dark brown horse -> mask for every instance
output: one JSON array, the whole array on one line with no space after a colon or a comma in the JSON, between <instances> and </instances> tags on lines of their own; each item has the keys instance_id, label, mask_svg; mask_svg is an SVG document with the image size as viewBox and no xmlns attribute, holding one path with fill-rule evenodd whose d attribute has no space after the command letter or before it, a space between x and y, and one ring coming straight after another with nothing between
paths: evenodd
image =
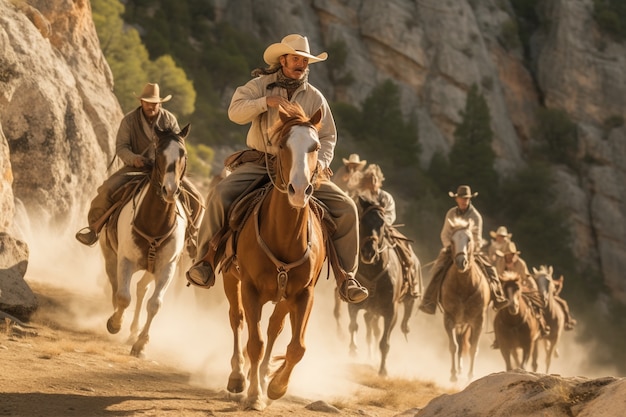
<instances>
[{"instance_id":1,"label":"dark brown horse","mask_svg":"<svg viewBox=\"0 0 626 417\"><path fill-rule=\"evenodd\" d=\"M309 205L316 184L318 152L320 148L318 133L321 117L320 109L309 119L298 105L286 109L280 108L280 123L276 126L278 151L272 180L274 185L242 227L238 237L236 249L238 271L233 267L224 272L224 287L230 306L229 315L234 337L234 350L231 362L232 368L227 387L230 392L241 392L248 383L246 408L262 411L267 405L266 396L273 401L286 393L293 368L302 358L305 352L304 336L313 304L314 291L326 254L321 223ZM282 329L287 313L290 318L292 335L281 364L275 372L268 376L268 366L275 338ZM262 306L272 301L277 303L268 328L268 344L266 348L261 332ZM248 329L247 354L250 364L247 380L244 371L244 358L241 339L244 318Z\"/></svg>"},{"instance_id":2,"label":"dark brown horse","mask_svg":"<svg viewBox=\"0 0 626 417\"><path fill-rule=\"evenodd\" d=\"M478 249L478 243L474 242L471 231L473 224L469 221L459 218L450 221L452 227L451 246L452 264L446 273L441 287L441 304L443 309L444 327L449 339L449 350L451 357L451 381L456 383L458 375L462 370L464 356L469 356L470 364L467 378L472 381L474 365L487 307L490 300L490 293L487 278L475 259L475 253Z\"/></svg>"},{"instance_id":3,"label":"dark brown horse","mask_svg":"<svg viewBox=\"0 0 626 417\"><path fill-rule=\"evenodd\" d=\"M557 350L557 346L565 326L565 315L562 308L555 299L556 288L552 278L553 268L543 265L539 269L533 268L533 276L537 284L543 304L543 313L546 323L549 328L548 334L540 339L544 344L546 359L546 368L545 372L548 373L551 363L552 356L556 354ZM533 361L533 369L537 369L537 354Z\"/></svg>"},{"instance_id":4,"label":"dark brown horse","mask_svg":"<svg viewBox=\"0 0 626 417\"><path fill-rule=\"evenodd\" d=\"M181 184L186 167L186 156L185 139L189 131L189 124L178 134L171 131L156 131L158 138L155 151L155 161L149 177L140 177L137 195L121 209L116 221L110 221L100 236L100 243L105 261L105 267L112 289L112 297L114 312L107 322L107 330L114 335L121 330L124 313L131 303L130 285L133 274L138 271L146 270L136 286L137 299L132 323L130 340L134 342L131 351L132 356L141 356L145 346L148 342L150 326L162 304L165 293L175 273L184 245L187 220L178 196L181 191ZM139 318L144 298L152 281L156 286L146 306L147 318L140 334Z\"/></svg>"},{"instance_id":5,"label":"dark brown horse","mask_svg":"<svg viewBox=\"0 0 626 417\"><path fill-rule=\"evenodd\" d=\"M523 291L522 279L517 272L505 271L500 277L504 293L509 302L508 306L498 311L494 319L493 327L507 371L513 370L511 359L513 357L517 366L525 370L529 359L534 356L538 339L540 335L539 323L531 306L531 294ZM522 358L520 362L518 353L518 349L522 349ZM532 371L537 371L535 366Z\"/></svg>"},{"instance_id":6,"label":"dark brown horse","mask_svg":"<svg viewBox=\"0 0 626 417\"><path fill-rule=\"evenodd\" d=\"M357 202L360 214L360 222L359 226L360 240L359 265L357 276L359 280L369 291L369 297L360 304L348 304L350 340L350 353L355 356L357 349L355 335L358 330L357 315L360 310L365 310L364 318L366 325L366 339L369 346L373 344L373 336L379 336L380 362L379 375L387 376L386 362L390 347L390 339L391 333L397 321L399 306L403 305L404 313L400 328L406 337L409 331L408 322L411 316L415 299L408 295L408 286L403 284L402 266L399 257L387 235L387 227L385 221L385 209L379 205L360 197ZM383 329L382 334L378 326L381 317L383 321ZM413 266L419 269L419 260Z\"/></svg>"}]
</instances>

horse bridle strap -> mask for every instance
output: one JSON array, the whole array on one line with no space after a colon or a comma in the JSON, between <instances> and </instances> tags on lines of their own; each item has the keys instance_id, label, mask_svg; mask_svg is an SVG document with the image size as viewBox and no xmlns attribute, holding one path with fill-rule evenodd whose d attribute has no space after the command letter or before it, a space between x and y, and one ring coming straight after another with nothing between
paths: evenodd
<instances>
[{"instance_id":1,"label":"horse bridle strap","mask_svg":"<svg viewBox=\"0 0 626 417\"><path fill-rule=\"evenodd\" d=\"M307 219L307 247L305 252L299 260L289 263L285 263L278 259L271 251L264 241L260 233L259 222L260 224L260 208L262 203L262 199L255 208L254 213L256 218L254 222L257 241L260 246L268 257L274 264L277 268L278 273L277 277L278 289L275 299L273 301L275 304L285 297L286 286L288 279L288 272L292 269L302 264L310 258L311 244L310 237L312 233L311 219Z\"/></svg>"}]
</instances>

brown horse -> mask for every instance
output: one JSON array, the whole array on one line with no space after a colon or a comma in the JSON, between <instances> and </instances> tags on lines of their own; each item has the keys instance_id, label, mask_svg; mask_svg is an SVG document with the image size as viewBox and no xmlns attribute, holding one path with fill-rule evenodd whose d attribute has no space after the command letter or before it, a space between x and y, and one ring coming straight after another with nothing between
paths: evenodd
<instances>
[{"instance_id":1,"label":"brown horse","mask_svg":"<svg viewBox=\"0 0 626 417\"><path fill-rule=\"evenodd\" d=\"M146 271L136 285L137 300L131 327L130 341L135 341L131 350L131 356L141 356L149 338L150 325L162 304L165 293L174 275L184 247L187 218L179 213L185 213L178 197L182 189L181 184L186 168L187 155L185 145L185 139L189 131L189 124L178 134L171 131L156 130L158 140L155 151L155 160L151 173L143 178L139 173L136 196L122 207L116 220L111 219L100 236L100 243L105 262L105 267L112 289L112 297L114 312L107 322L107 330L113 334L120 332L125 311L131 303L130 283L134 273L141 270ZM156 286L146 306L147 318L140 334L139 319L143 300L152 281Z\"/></svg>"},{"instance_id":2,"label":"brown horse","mask_svg":"<svg viewBox=\"0 0 626 417\"><path fill-rule=\"evenodd\" d=\"M473 221L459 218L453 220L449 220L453 230L451 238L452 243L450 248L453 262L446 272L443 281L441 291L441 304L443 309L444 325L449 341L449 350L451 357L451 381L456 383L458 375L462 370L464 356L469 356L470 364L467 378L472 381L474 365L487 307L490 300L490 291L486 276L475 259L475 252L479 249L477 243L473 241L472 233Z\"/></svg>"},{"instance_id":3,"label":"brown horse","mask_svg":"<svg viewBox=\"0 0 626 417\"><path fill-rule=\"evenodd\" d=\"M511 357L515 360L517 366L525 370L529 359L534 355L540 332L539 323L532 309L530 294L523 291L524 287L521 278L517 272L505 271L500 277L504 293L509 302L508 306L498 311L495 317L493 326L499 348L504 359L507 371L512 370ZM522 361L519 360L518 349L522 349Z\"/></svg>"},{"instance_id":4,"label":"brown horse","mask_svg":"<svg viewBox=\"0 0 626 417\"><path fill-rule=\"evenodd\" d=\"M236 244L237 266L224 272L224 289L230 305L229 315L234 337L234 350L231 362L232 368L227 387L230 392L242 392L248 382L246 409L263 410L267 405L266 396L273 401L286 393L293 368L302 358L305 352L304 337L314 298L314 291L326 254L326 250L321 223L310 206L310 199L316 185L318 152L320 148L318 133L321 117L320 109L309 119L299 105L279 109L280 120L275 128L277 133L275 171L272 176L273 186L243 225ZM292 335L281 364L275 372L268 376L269 362L274 341L282 329L287 313L290 317ZM277 303L268 328L268 345L266 349L261 333L262 308L270 300ZM247 353L250 364L247 381L244 372L244 358L241 340L244 317L248 330Z\"/></svg>"},{"instance_id":5,"label":"brown horse","mask_svg":"<svg viewBox=\"0 0 626 417\"><path fill-rule=\"evenodd\" d=\"M365 310L366 338L368 345L372 346L373 336L379 337L379 348L381 356L379 371L379 376L387 376L386 362L390 347L390 339L391 333L397 321L399 306L403 305L403 316L401 324L401 329L406 338L409 331L408 322L411 316L415 299L408 295L408 286L403 284L403 273L400 258L387 235L387 228L385 220L385 209L377 204L360 197L357 202L360 214L359 232L360 236L359 267L357 273L359 280L369 291L369 297L361 303L348 305L350 340L350 353L355 356L357 349L355 336L358 329L357 316L360 309ZM384 320L382 334L378 326L380 317ZM419 260L415 261L414 267L419 269Z\"/></svg>"},{"instance_id":6,"label":"brown horse","mask_svg":"<svg viewBox=\"0 0 626 417\"><path fill-rule=\"evenodd\" d=\"M556 288L552 276L553 268L543 265L539 269L533 268L533 276L537 284L543 304L543 315L549 330L547 335L539 339L544 342L546 358L546 373L548 373L551 363L552 356L556 354L557 345L564 330L565 322L565 315L562 308L555 299ZM533 369L537 369L537 360L536 355L533 361Z\"/></svg>"}]
</instances>

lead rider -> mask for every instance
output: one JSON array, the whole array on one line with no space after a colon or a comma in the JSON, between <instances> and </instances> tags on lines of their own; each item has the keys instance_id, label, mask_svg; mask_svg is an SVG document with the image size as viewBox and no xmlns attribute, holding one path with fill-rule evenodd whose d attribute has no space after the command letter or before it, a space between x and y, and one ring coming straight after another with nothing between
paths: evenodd
<instances>
[{"instance_id":1,"label":"lead rider","mask_svg":"<svg viewBox=\"0 0 626 417\"><path fill-rule=\"evenodd\" d=\"M318 169L330 172L329 167L333 157L337 134L333 117L329 106L323 94L308 82L309 64L326 60L328 55L324 52L316 56L311 54L307 38L297 34L292 34L283 38L280 43L274 43L265 50L263 58L269 67L255 69L252 73L254 78L236 89L228 110L230 120L241 125L251 123L246 142L248 147L261 155L265 153L276 155L271 127L278 121L278 106L290 102L299 103L307 115L311 115L321 108L322 112L322 126L319 132L321 146L318 159ZM266 174L263 156L256 160L239 163L232 173L221 181L208 196L206 211L198 233L198 260L187 273L188 280L200 286L207 288L215 284L215 259L211 259L210 243L214 236L221 230L230 207L255 181ZM345 301L355 303L363 301L368 295L367 289L360 285L354 277L358 264L358 214L354 202L331 181L323 179L313 195L325 204L336 226L335 232L331 237L340 265L334 270L340 294Z\"/></svg>"}]
</instances>

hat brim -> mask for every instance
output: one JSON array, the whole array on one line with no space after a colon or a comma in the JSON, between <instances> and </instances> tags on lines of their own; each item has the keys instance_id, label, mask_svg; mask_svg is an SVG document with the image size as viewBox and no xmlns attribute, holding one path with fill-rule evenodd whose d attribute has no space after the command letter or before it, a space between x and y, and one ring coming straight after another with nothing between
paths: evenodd
<instances>
[{"instance_id":1,"label":"hat brim","mask_svg":"<svg viewBox=\"0 0 626 417\"><path fill-rule=\"evenodd\" d=\"M169 101L172 97L172 95L170 94L163 98L151 98L153 97L147 98L143 98L139 96L135 95L137 99L150 103L163 103Z\"/></svg>"},{"instance_id":2,"label":"hat brim","mask_svg":"<svg viewBox=\"0 0 626 417\"><path fill-rule=\"evenodd\" d=\"M474 193L468 196L460 196L457 194L450 191L448 193L450 197L454 198L458 197L465 198L473 198L477 196L478 194L478 192L474 192Z\"/></svg>"},{"instance_id":3,"label":"hat brim","mask_svg":"<svg viewBox=\"0 0 626 417\"><path fill-rule=\"evenodd\" d=\"M362 160L359 162L353 162L348 160L344 158L342 158L344 166L345 165L353 165L364 166L367 162L366 160Z\"/></svg>"},{"instance_id":4,"label":"hat brim","mask_svg":"<svg viewBox=\"0 0 626 417\"><path fill-rule=\"evenodd\" d=\"M309 59L309 64L324 61L327 59L328 55L325 51L316 56L305 52L296 50L289 46L283 43L274 43L266 48L263 57L264 61L269 65L273 65L279 63L279 57L286 54L292 54L301 56L305 57Z\"/></svg>"},{"instance_id":5,"label":"hat brim","mask_svg":"<svg viewBox=\"0 0 626 417\"><path fill-rule=\"evenodd\" d=\"M490 231L489 233L492 238L496 238L497 236L501 236L510 238L512 237L512 233L507 234L503 235L500 235L498 234L494 231Z\"/></svg>"}]
</instances>

